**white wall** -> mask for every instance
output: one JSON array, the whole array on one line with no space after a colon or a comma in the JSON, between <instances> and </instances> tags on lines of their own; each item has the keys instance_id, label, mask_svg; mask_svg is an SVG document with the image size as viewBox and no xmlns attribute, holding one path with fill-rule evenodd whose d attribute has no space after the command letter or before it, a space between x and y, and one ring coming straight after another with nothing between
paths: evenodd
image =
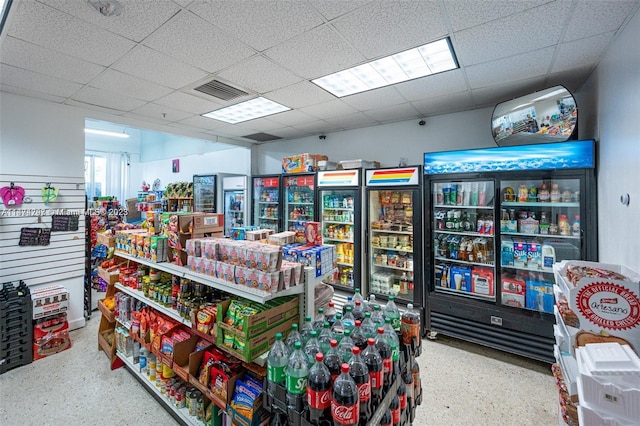
<instances>
[{"instance_id":1,"label":"white wall","mask_svg":"<svg viewBox=\"0 0 640 426\"><path fill-rule=\"evenodd\" d=\"M400 157L407 158L409 165L423 165L423 153L429 152L474 148L496 147L491 132L491 115L493 107L478 110L428 117L424 126L419 126L418 119L328 134L326 140L321 140L316 136L278 142L266 143L253 148L253 174L281 173L281 161L284 156L302 153L327 154L330 161L337 162L343 160L361 159L380 162L382 167L393 167L398 165Z\"/></svg>"},{"instance_id":2,"label":"white wall","mask_svg":"<svg viewBox=\"0 0 640 426\"><path fill-rule=\"evenodd\" d=\"M584 101L579 105L587 105L587 114L578 120L588 120L583 124L599 143L598 180L599 260L603 262L623 264L640 270L640 185L640 134L638 120L640 116L640 51L637 44L640 39L640 12L637 12L622 33L617 36L612 45L583 89L586 94ZM629 193L631 201L629 206L622 205L619 200L622 193Z\"/></svg>"}]
</instances>

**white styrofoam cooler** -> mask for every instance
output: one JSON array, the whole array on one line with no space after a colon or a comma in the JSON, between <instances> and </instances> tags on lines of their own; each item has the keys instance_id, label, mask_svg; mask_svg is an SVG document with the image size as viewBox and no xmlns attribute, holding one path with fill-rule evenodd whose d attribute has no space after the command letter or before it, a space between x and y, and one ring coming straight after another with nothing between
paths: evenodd
<instances>
[{"instance_id":1,"label":"white styrofoam cooler","mask_svg":"<svg viewBox=\"0 0 640 426\"><path fill-rule=\"evenodd\" d=\"M580 404L597 413L603 418L615 418L625 425L624 421L633 421L640 424L640 359L628 345L621 345L617 343L598 343L596 344L589 344L576 350L578 369L578 392Z\"/></svg>"},{"instance_id":2,"label":"white styrofoam cooler","mask_svg":"<svg viewBox=\"0 0 640 426\"><path fill-rule=\"evenodd\" d=\"M621 419L608 414L599 412L584 404L580 404L577 406L578 412L578 417L580 426L638 426L638 420Z\"/></svg>"}]
</instances>

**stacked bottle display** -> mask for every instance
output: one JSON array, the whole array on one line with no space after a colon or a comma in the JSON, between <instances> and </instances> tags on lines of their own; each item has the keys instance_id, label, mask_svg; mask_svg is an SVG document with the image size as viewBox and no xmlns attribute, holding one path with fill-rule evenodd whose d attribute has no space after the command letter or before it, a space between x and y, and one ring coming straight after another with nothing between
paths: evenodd
<instances>
[{"instance_id":1,"label":"stacked bottle display","mask_svg":"<svg viewBox=\"0 0 640 426\"><path fill-rule=\"evenodd\" d=\"M300 328L296 323L286 338L279 333L267 359L267 383L263 406L273 413L272 425L361 425L412 424L415 414L415 407L421 403L421 389L419 367L415 359L421 351L419 332L420 316L410 304L407 311L401 315L391 295L385 307L364 300L357 291L340 312L326 315L321 307L314 319L308 315Z\"/></svg>"}]
</instances>

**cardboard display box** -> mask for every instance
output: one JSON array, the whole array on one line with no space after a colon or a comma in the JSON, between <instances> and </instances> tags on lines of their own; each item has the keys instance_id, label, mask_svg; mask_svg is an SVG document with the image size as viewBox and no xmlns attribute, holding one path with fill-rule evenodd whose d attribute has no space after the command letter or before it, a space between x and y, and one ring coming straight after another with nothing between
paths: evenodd
<instances>
[{"instance_id":1,"label":"cardboard display box","mask_svg":"<svg viewBox=\"0 0 640 426\"><path fill-rule=\"evenodd\" d=\"M98 268L98 276L108 283L108 285L112 285L119 281L119 269L114 270L102 268L100 265Z\"/></svg>"},{"instance_id":2,"label":"cardboard display box","mask_svg":"<svg viewBox=\"0 0 640 426\"><path fill-rule=\"evenodd\" d=\"M270 329L252 338L244 340L244 348L242 352L225 345L224 341L224 337L226 330L223 326L224 324L217 323L217 341L216 346L222 350L229 353L237 358L246 362L252 362L261 355L269 350L275 341L275 334L282 333L284 337L290 329L292 324L298 322L298 318L294 317L281 324Z\"/></svg>"},{"instance_id":3,"label":"cardboard display box","mask_svg":"<svg viewBox=\"0 0 640 426\"><path fill-rule=\"evenodd\" d=\"M58 285L52 285L31 290L31 297L33 305L33 319L37 319L46 316L62 312L66 312L69 304L68 300L69 294L65 287Z\"/></svg>"},{"instance_id":4,"label":"cardboard display box","mask_svg":"<svg viewBox=\"0 0 640 426\"><path fill-rule=\"evenodd\" d=\"M98 234L97 232L97 242L104 245L108 247L115 247L115 237L110 233L99 232Z\"/></svg>"},{"instance_id":5,"label":"cardboard display box","mask_svg":"<svg viewBox=\"0 0 640 426\"><path fill-rule=\"evenodd\" d=\"M224 301L218 304L216 321L223 329L247 339L257 336L291 318L297 318L299 314L299 298L296 295L288 300L285 298L280 298L286 302L278 304L274 301L270 301L265 305L269 308L257 314L244 317L242 323L235 327L226 324L224 320L228 310L231 300Z\"/></svg>"}]
</instances>

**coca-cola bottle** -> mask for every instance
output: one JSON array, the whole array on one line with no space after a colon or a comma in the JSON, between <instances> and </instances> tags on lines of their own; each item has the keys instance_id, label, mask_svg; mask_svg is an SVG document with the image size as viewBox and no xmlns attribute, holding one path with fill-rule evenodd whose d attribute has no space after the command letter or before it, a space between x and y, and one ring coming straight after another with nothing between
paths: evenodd
<instances>
[{"instance_id":1,"label":"coca-cola bottle","mask_svg":"<svg viewBox=\"0 0 640 426\"><path fill-rule=\"evenodd\" d=\"M371 318L371 312L366 312L365 314L365 318L362 322L361 325L361 329L364 334L366 338L373 338L375 339L377 328L375 324Z\"/></svg>"},{"instance_id":2,"label":"coca-cola bottle","mask_svg":"<svg viewBox=\"0 0 640 426\"><path fill-rule=\"evenodd\" d=\"M337 340L333 339L330 342L330 347L328 351L324 357L324 363L330 371L332 382L338 377L341 371L341 366L343 362L341 354L338 351L338 344Z\"/></svg>"},{"instance_id":3,"label":"coca-cola bottle","mask_svg":"<svg viewBox=\"0 0 640 426\"><path fill-rule=\"evenodd\" d=\"M392 417L391 412L388 408L384 413L382 417L380 422L380 426L392 426Z\"/></svg>"},{"instance_id":4,"label":"coca-cola bottle","mask_svg":"<svg viewBox=\"0 0 640 426\"><path fill-rule=\"evenodd\" d=\"M421 386L420 369L416 359L414 358L410 368L413 381L414 389L413 395L414 399L414 403L416 406L420 404L421 400L421 394L422 390Z\"/></svg>"},{"instance_id":5,"label":"coca-cola bottle","mask_svg":"<svg viewBox=\"0 0 640 426\"><path fill-rule=\"evenodd\" d=\"M355 345L352 349L353 355L348 363L350 368L350 374L358 388L359 398L359 425L366 426L372 414L371 403L371 384L370 377L367 365L362 358L360 349Z\"/></svg>"},{"instance_id":6,"label":"coca-cola bottle","mask_svg":"<svg viewBox=\"0 0 640 426\"><path fill-rule=\"evenodd\" d=\"M301 413L304 403L309 370L308 360L304 352L302 351L300 342L294 343L294 350L289 358L287 366L285 370L286 380L287 407Z\"/></svg>"},{"instance_id":7,"label":"coca-cola bottle","mask_svg":"<svg viewBox=\"0 0 640 426\"><path fill-rule=\"evenodd\" d=\"M313 329L310 334L310 337L308 341L303 350L307 357L310 368L313 365L315 358L316 353L322 353L319 342L317 338L319 332Z\"/></svg>"},{"instance_id":8,"label":"coca-cola bottle","mask_svg":"<svg viewBox=\"0 0 640 426\"><path fill-rule=\"evenodd\" d=\"M399 384L396 392L400 403L400 407L401 415L404 413L407 407L407 397L406 386L403 380L399 380Z\"/></svg>"},{"instance_id":9,"label":"coca-cola bottle","mask_svg":"<svg viewBox=\"0 0 640 426\"><path fill-rule=\"evenodd\" d=\"M313 328L313 330L318 330L316 331L320 332L323 326L325 320L324 309L322 308L317 308L317 313L314 319L312 324Z\"/></svg>"},{"instance_id":10,"label":"coca-cola bottle","mask_svg":"<svg viewBox=\"0 0 640 426\"><path fill-rule=\"evenodd\" d=\"M362 354L362 358L367 366L369 372L371 383L371 405L376 408L381 402L383 397L382 393L383 385L383 369L382 358L375 345L375 341L372 337L367 340L368 345Z\"/></svg>"},{"instance_id":11,"label":"coca-cola bottle","mask_svg":"<svg viewBox=\"0 0 640 426\"><path fill-rule=\"evenodd\" d=\"M408 365L402 374L402 381L405 385L406 391L407 409L412 416L415 412L414 408L415 406L414 386L413 377L409 368ZM409 422L413 422L412 418Z\"/></svg>"},{"instance_id":12,"label":"coca-cola bottle","mask_svg":"<svg viewBox=\"0 0 640 426\"><path fill-rule=\"evenodd\" d=\"M307 402L309 409L309 421L314 424L319 425L321 420L328 420L332 417L330 409L332 381L330 372L323 362L324 357L322 353L316 353L314 365L310 368L307 384L307 388L306 392L307 398Z\"/></svg>"},{"instance_id":13,"label":"coca-cola bottle","mask_svg":"<svg viewBox=\"0 0 640 426\"><path fill-rule=\"evenodd\" d=\"M366 349L367 343L367 339L363 332L361 328L361 320L356 320L354 328L351 333L351 337L355 345L363 351Z\"/></svg>"},{"instance_id":14,"label":"coca-cola bottle","mask_svg":"<svg viewBox=\"0 0 640 426\"><path fill-rule=\"evenodd\" d=\"M322 329L319 334L318 339L322 353L325 354L327 353L330 347L330 342L333 338L333 335L331 331L329 322L325 321Z\"/></svg>"},{"instance_id":15,"label":"coca-cola bottle","mask_svg":"<svg viewBox=\"0 0 640 426\"><path fill-rule=\"evenodd\" d=\"M331 415L335 426L344 425L357 425L359 421L359 397L357 385L349 373L350 369L348 363L343 363L341 367L341 373L336 379L333 385L331 408Z\"/></svg>"},{"instance_id":16,"label":"coca-cola bottle","mask_svg":"<svg viewBox=\"0 0 640 426\"><path fill-rule=\"evenodd\" d=\"M306 315L305 318L302 328L300 331L301 338L302 340L301 342L303 349L310 337L310 332L313 330L312 319L310 315Z\"/></svg>"},{"instance_id":17,"label":"coca-cola bottle","mask_svg":"<svg viewBox=\"0 0 640 426\"><path fill-rule=\"evenodd\" d=\"M343 362L348 362L352 355L352 349L355 344L350 336L352 331L346 328L344 336L340 342L338 346L338 353L342 356Z\"/></svg>"},{"instance_id":18,"label":"coca-cola bottle","mask_svg":"<svg viewBox=\"0 0 640 426\"><path fill-rule=\"evenodd\" d=\"M327 308L324 313L325 315L325 320L329 322L331 326L335 320L336 311L335 306L333 301L330 301Z\"/></svg>"},{"instance_id":19,"label":"coca-cola bottle","mask_svg":"<svg viewBox=\"0 0 640 426\"><path fill-rule=\"evenodd\" d=\"M347 301L343 306L343 317L346 313L346 311L347 307L351 307L353 310L354 304L352 295L347 297Z\"/></svg>"},{"instance_id":20,"label":"coca-cola bottle","mask_svg":"<svg viewBox=\"0 0 640 426\"><path fill-rule=\"evenodd\" d=\"M392 373L393 366L391 345L390 344L387 337L385 335L384 328L380 327L378 329L378 334L375 341L375 345L382 359L383 369L383 390L385 391L389 389L393 380Z\"/></svg>"},{"instance_id":21,"label":"coca-cola bottle","mask_svg":"<svg viewBox=\"0 0 640 426\"><path fill-rule=\"evenodd\" d=\"M389 408L391 412L392 420L392 425L397 426L395 425L400 425L401 417L400 403L397 395L398 394L394 395Z\"/></svg>"},{"instance_id":22,"label":"coca-cola bottle","mask_svg":"<svg viewBox=\"0 0 640 426\"><path fill-rule=\"evenodd\" d=\"M364 315L365 311L362 302L359 300L355 300L354 304L355 304L354 308L353 308L352 312L356 321L357 320L363 321L364 319Z\"/></svg>"},{"instance_id":23,"label":"coca-cola bottle","mask_svg":"<svg viewBox=\"0 0 640 426\"><path fill-rule=\"evenodd\" d=\"M294 349L294 343L299 340L302 344L302 339L301 335L299 331L299 327L297 323L293 323L291 327L291 330L288 335L286 339L286 344L290 354Z\"/></svg>"},{"instance_id":24,"label":"coca-cola bottle","mask_svg":"<svg viewBox=\"0 0 640 426\"><path fill-rule=\"evenodd\" d=\"M338 342L339 343L344 335L344 325L342 321L342 313L338 312L335 317L335 320L331 328L334 337Z\"/></svg>"}]
</instances>

